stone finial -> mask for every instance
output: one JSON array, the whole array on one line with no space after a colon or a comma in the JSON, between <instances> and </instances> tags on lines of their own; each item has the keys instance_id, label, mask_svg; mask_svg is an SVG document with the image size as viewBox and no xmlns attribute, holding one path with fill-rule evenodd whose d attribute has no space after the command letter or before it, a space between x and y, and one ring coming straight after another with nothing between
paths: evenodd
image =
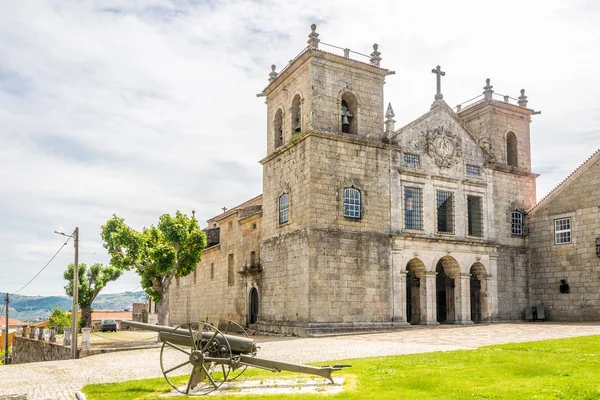
<instances>
[{"instance_id":1,"label":"stone finial","mask_svg":"<svg viewBox=\"0 0 600 400\"><path fill-rule=\"evenodd\" d=\"M509 97L508 95L504 95L503 99L504 101L504 103L509 103Z\"/></svg>"},{"instance_id":2,"label":"stone finial","mask_svg":"<svg viewBox=\"0 0 600 400\"><path fill-rule=\"evenodd\" d=\"M441 105L445 104L444 100L443 99L443 95L441 92L441 76L445 76L445 72L441 70L441 68L439 65L435 67L437 68L432 69L432 73L436 74L436 94L434 98L434 102L432 103L431 110Z\"/></svg>"},{"instance_id":3,"label":"stone finial","mask_svg":"<svg viewBox=\"0 0 600 400\"><path fill-rule=\"evenodd\" d=\"M521 89L520 91L521 95L518 98L518 105L521 107L527 107L527 103L528 103L527 97L525 94L525 89Z\"/></svg>"},{"instance_id":4,"label":"stone finial","mask_svg":"<svg viewBox=\"0 0 600 400\"><path fill-rule=\"evenodd\" d=\"M385 121L385 128L386 134L390 134L394 131L395 127L395 123L396 121L392 118L395 116L391 103L389 103L387 109L385 116L386 120Z\"/></svg>"},{"instance_id":5,"label":"stone finial","mask_svg":"<svg viewBox=\"0 0 600 400\"><path fill-rule=\"evenodd\" d=\"M310 48L318 49L318 44L321 40L317 37L320 35L316 32L316 28L317 28L316 24L312 24L311 27L311 33L308 35L309 39L307 42Z\"/></svg>"},{"instance_id":6,"label":"stone finial","mask_svg":"<svg viewBox=\"0 0 600 400\"><path fill-rule=\"evenodd\" d=\"M277 78L278 74L275 70L276 70L276 65L274 64L272 65L271 66L271 71L269 74L268 82L272 82Z\"/></svg>"},{"instance_id":7,"label":"stone finial","mask_svg":"<svg viewBox=\"0 0 600 400\"><path fill-rule=\"evenodd\" d=\"M487 78L486 81L486 86L484 86L484 92L483 92L485 101L486 100L492 100L492 94L495 92L491 89L493 89L493 87L490 83L490 78Z\"/></svg>"},{"instance_id":8,"label":"stone finial","mask_svg":"<svg viewBox=\"0 0 600 400\"><path fill-rule=\"evenodd\" d=\"M380 61L383 59L380 57L381 53L379 52L378 51L378 44L374 43L373 46L374 51L371 54L370 63L375 66L380 66Z\"/></svg>"},{"instance_id":9,"label":"stone finial","mask_svg":"<svg viewBox=\"0 0 600 400\"><path fill-rule=\"evenodd\" d=\"M350 50L349 48L345 48L344 50L343 48L344 54L344 58L349 58L350 56Z\"/></svg>"},{"instance_id":10,"label":"stone finial","mask_svg":"<svg viewBox=\"0 0 600 400\"><path fill-rule=\"evenodd\" d=\"M70 346L71 344L71 336L70 327L66 327L64 328L63 341L63 346Z\"/></svg>"}]
</instances>

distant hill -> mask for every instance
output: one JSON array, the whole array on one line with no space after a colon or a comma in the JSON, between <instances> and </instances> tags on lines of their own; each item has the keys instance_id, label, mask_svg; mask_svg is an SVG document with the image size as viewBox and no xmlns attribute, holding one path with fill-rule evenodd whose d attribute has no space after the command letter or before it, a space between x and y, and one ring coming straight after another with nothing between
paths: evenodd
<instances>
[{"instance_id":1,"label":"distant hill","mask_svg":"<svg viewBox=\"0 0 600 400\"><path fill-rule=\"evenodd\" d=\"M72 298L64 296L33 296L9 295L9 317L26 322L30 322L47 319L50 312L57 304L60 309L70 311L72 307ZM143 291L111 294L99 294L93 303L92 308L98 310L131 310L133 303L141 303L145 302L146 296ZM4 298L3 292L1 297Z\"/></svg>"}]
</instances>

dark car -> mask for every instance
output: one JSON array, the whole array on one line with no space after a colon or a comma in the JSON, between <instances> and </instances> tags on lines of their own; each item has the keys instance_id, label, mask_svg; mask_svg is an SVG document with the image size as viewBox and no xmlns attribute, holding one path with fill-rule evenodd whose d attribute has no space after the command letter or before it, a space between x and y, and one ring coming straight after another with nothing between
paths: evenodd
<instances>
[{"instance_id":1,"label":"dark car","mask_svg":"<svg viewBox=\"0 0 600 400\"><path fill-rule=\"evenodd\" d=\"M100 325L100 328L101 332L113 331L116 332L117 328L116 321L112 319L103 319Z\"/></svg>"}]
</instances>

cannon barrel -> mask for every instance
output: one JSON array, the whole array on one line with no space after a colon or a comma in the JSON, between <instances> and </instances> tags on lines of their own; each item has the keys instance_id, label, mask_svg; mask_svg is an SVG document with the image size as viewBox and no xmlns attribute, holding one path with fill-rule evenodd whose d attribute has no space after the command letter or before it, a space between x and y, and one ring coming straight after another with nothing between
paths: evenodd
<instances>
[{"instance_id":1,"label":"cannon barrel","mask_svg":"<svg viewBox=\"0 0 600 400\"><path fill-rule=\"evenodd\" d=\"M127 326L135 328L154 331L159 333L158 337L161 342L169 341L182 346L191 346L190 333L188 329L149 324L135 321L125 320L121 322L122 326ZM253 339L227 334L218 333L215 338L220 342L225 344L225 338L229 344L232 354L256 354L256 345ZM210 340L214 334L210 332L202 332L202 340ZM195 340L201 340L199 338Z\"/></svg>"}]
</instances>

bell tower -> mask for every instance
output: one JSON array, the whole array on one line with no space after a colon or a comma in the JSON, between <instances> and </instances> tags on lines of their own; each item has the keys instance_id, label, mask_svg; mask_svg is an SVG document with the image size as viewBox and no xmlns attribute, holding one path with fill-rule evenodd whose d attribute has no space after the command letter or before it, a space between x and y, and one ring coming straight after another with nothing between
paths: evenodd
<instances>
[{"instance_id":1,"label":"bell tower","mask_svg":"<svg viewBox=\"0 0 600 400\"><path fill-rule=\"evenodd\" d=\"M341 49L333 45L331 51L326 52L313 23L306 47L278 72L275 65L271 66L268 86L258 95L266 97L267 111L267 155L261 162L263 166L263 210L261 239L262 291L261 329L306 335L337 329L345 323L383 323L389 320L390 300L384 297L374 302L372 295L353 302L340 302L341 297L331 289L339 286L346 296L354 296L352 286L356 276L367 276L362 283L372 291L387 279L390 217L389 180L389 157L384 137L383 87L386 76L394 73L380 66L381 54L376 43L369 57L343 48L343 54L333 54Z\"/></svg>"}]
</instances>

